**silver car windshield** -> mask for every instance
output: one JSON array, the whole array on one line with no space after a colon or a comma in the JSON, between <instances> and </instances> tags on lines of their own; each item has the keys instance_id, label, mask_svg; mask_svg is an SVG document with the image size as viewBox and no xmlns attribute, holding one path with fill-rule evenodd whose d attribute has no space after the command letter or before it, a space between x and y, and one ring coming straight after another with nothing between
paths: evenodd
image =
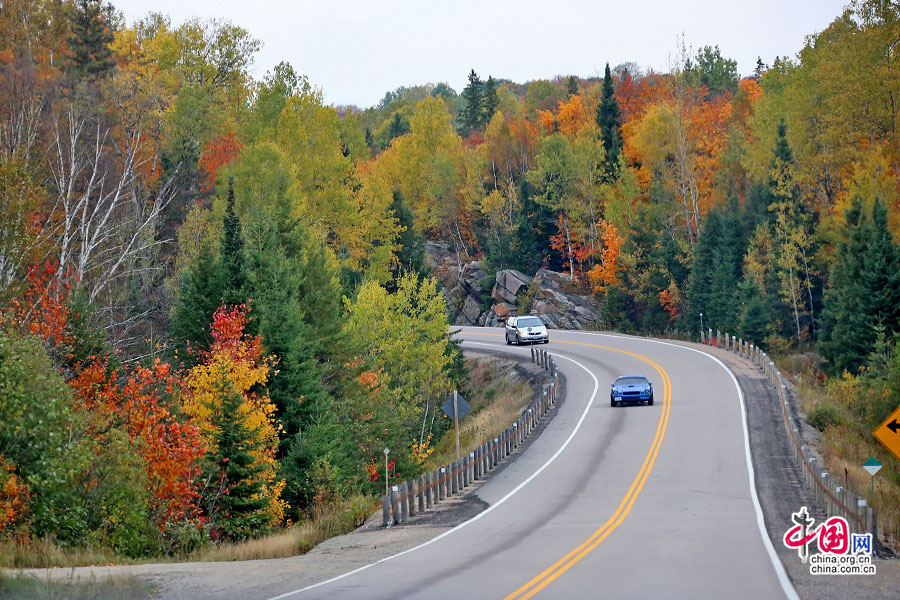
<instances>
[{"instance_id":1,"label":"silver car windshield","mask_svg":"<svg viewBox=\"0 0 900 600\"><path fill-rule=\"evenodd\" d=\"M535 327L542 326L543 322L539 318L533 317L522 317L517 320L517 327Z\"/></svg>"},{"instance_id":2,"label":"silver car windshield","mask_svg":"<svg viewBox=\"0 0 900 600\"><path fill-rule=\"evenodd\" d=\"M648 385L649 382L643 377L625 377L616 380L616 385Z\"/></svg>"}]
</instances>

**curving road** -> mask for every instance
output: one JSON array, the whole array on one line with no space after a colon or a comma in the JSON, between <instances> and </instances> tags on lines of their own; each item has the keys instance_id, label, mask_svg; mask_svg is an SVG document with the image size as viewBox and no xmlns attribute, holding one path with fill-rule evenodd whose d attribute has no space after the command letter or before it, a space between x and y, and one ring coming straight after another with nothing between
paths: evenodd
<instances>
[{"instance_id":1,"label":"curving road","mask_svg":"<svg viewBox=\"0 0 900 600\"><path fill-rule=\"evenodd\" d=\"M714 358L699 351L669 343L632 337L552 330L550 344L541 347L553 353L567 382L567 398L539 437L519 457L480 486L477 493L490 507L473 519L423 545L348 574L277 598L428 598L490 598L507 600L532 598L797 598L762 529L762 518L752 485L741 392L731 373ZM609 382L622 373L643 373L655 384L655 406L610 407ZM501 329L464 328L461 334L466 346L528 354L529 348L506 347Z\"/></svg>"}]
</instances>

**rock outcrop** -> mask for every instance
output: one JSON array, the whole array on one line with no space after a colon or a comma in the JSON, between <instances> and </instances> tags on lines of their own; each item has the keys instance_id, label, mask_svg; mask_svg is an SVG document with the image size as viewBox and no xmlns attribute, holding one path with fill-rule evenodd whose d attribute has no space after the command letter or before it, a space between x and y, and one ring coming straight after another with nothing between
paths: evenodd
<instances>
[{"instance_id":1,"label":"rock outcrop","mask_svg":"<svg viewBox=\"0 0 900 600\"><path fill-rule=\"evenodd\" d=\"M456 255L447 245L439 242L426 242L427 264L442 284L450 313L450 321L455 325L502 326L510 314L515 314L527 294L534 293L530 312L539 316L551 329L589 329L595 327L601 316L599 307L593 298L564 292L565 284L569 282L568 274L541 269L532 277L513 269L497 271L492 288L485 272L476 261L462 264L461 269Z\"/></svg>"}]
</instances>

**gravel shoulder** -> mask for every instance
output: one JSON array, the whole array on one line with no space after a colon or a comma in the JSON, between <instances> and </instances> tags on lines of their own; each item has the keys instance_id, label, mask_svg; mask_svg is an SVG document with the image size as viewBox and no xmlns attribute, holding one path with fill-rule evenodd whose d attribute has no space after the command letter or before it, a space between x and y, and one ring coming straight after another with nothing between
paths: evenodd
<instances>
[{"instance_id":1,"label":"gravel shoulder","mask_svg":"<svg viewBox=\"0 0 900 600\"><path fill-rule=\"evenodd\" d=\"M811 575L808 564L803 564L795 551L785 547L782 540L784 533L792 526L791 515L805 505L817 524L829 516L804 485L800 468L795 462L784 427L780 401L764 373L751 362L724 350L693 344L683 344L708 352L723 361L735 374L744 393L747 412L749 435L757 492L763 512L768 535L798 594L803 600L867 600L897 598L900 593L900 559L875 558L876 574L867 576ZM804 421L798 409L799 400L791 390L789 402L792 420L808 444L814 441L814 431Z\"/></svg>"}]
</instances>

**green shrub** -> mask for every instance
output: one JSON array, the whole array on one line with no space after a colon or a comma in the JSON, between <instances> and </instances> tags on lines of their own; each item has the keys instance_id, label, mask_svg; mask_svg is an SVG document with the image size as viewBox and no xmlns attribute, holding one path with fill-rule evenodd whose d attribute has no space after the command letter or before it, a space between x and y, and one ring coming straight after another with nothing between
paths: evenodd
<instances>
[{"instance_id":1,"label":"green shrub","mask_svg":"<svg viewBox=\"0 0 900 600\"><path fill-rule=\"evenodd\" d=\"M815 407L807 416L807 422L812 426L819 430L824 432L829 425L841 424L841 418L837 410L829 404L823 403Z\"/></svg>"}]
</instances>

